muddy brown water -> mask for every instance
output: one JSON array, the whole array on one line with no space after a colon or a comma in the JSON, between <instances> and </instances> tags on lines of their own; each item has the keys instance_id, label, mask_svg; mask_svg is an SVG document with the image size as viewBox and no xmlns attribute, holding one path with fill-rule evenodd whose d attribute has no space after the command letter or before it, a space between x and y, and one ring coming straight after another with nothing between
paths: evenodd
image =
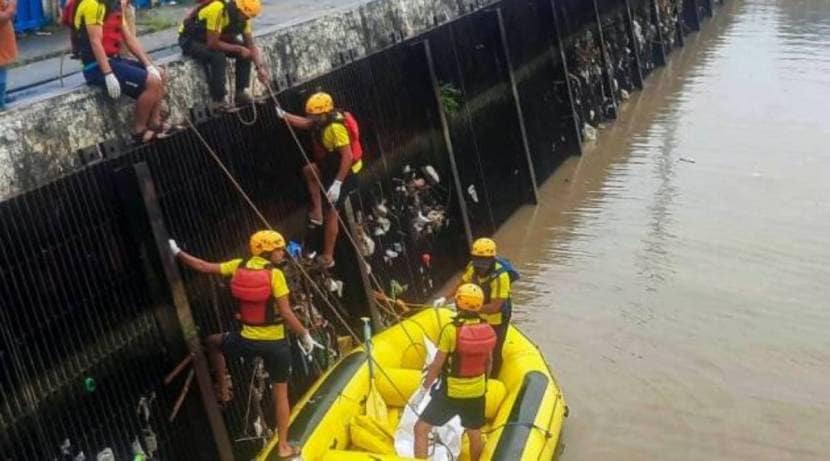
<instances>
[{"instance_id":1,"label":"muddy brown water","mask_svg":"<svg viewBox=\"0 0 830 461\"><path fill-rule=\"evenodd\" d=\"M730 0L686 47L673 53L669 66L648 79L646 92L633 95L616 121L581 158L572 158L542 187L539 207L521 209L496 235L502 250L521 268L524 277L515 288L518 324L540 345L554 369L572 412L565 425L563 460L830 459L830 135L830 0Z\"/></svg>"}]
</instances>

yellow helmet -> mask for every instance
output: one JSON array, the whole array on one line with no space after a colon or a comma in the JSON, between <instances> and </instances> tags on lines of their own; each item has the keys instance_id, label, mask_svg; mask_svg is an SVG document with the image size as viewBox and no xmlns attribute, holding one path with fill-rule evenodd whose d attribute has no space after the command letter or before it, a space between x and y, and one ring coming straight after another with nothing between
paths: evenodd
<instances>
[{"instance_id":1,"label":"yellow helmet","mask_svg":"<svg viewBox=\"0 0 830 461\"><path fill-rule=\"evenodd\" d=\"M266 252L271 252L275 250L285 248L286 244L284 237L278 232L270 230L263 230L255 233L251 236L249 244L251 253L252 255L257 256Z\"/></svg>"},{"instance_id":2,"label":"yellow helmet","mask_svg":"<svg viewBox=\"0 0 830 461\"><path fill-rule=\"evenodd\" d=\"M330 94L323 92L319 92L310 96L306 103L306 113L309 115L321 115L334 111L334 101Z\"/></svg>"},{"instance_id":3,"label":"yellow helmet","mask_svg":"<svg viewBox=\"0 0 830 461\"><path fill-rule=\"evenodd\" d=\"M238 10L249 19L257 16L261 13L262 7L261 0L234 0Z\"/></svg>"},{"instance_id":4,"label":"yellow helmet","mask_svg":"<svg viewBox=\"0 0 830 461\"><path fill-rule=\"evenodd\" d=\"M456 307L461 310L473 312L477 312L482 308L484 300L484 294L482 290L477 284L467 283L460 286L457 290L455 296Z\"/></svg>"},{"instance_id":5,"label":"yellow helmet","mask_svg":"<svg viewBox=\"0 0 830 461\"><path fill-rule=\"evenodd\" d=\"M497 249L495 241L489 238L480 238L475 240L471 248L470 256L479 257L495 257L497 253L496 251Z\"/></svg>"}]
</instances>

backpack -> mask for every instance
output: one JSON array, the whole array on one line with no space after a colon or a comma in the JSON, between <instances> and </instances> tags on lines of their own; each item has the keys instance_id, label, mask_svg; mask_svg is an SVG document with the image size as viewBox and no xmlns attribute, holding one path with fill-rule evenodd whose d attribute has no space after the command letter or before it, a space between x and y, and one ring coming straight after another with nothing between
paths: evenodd
<instances>
[{"instance_id":1,"label":"backpack","mask_svg":"<svg viewBox=\"0 0 830 461\"><path fill-rule=\"evenodd\" d=\"M521 277L519 272L515 269L511 262L507 259L502 257L496 257L496 261L501 265L501 268L493 274L493 278L497 277L503 273L508 273L511 283L518 281Z\"/></svg>"},{"instance_id":2,"label":"backpack","mask_svg":"<svg viewBox=\"0 0 830 461\"><path fill-rule=\"evenodd\" d=\"M355 163L361 160L363 155L363 150L360 138L359 126L354 116L349 112L343 112L343 125L347 128L351 144L350 146L352 151L353 161Z\"/></svg>"}]
</instances>

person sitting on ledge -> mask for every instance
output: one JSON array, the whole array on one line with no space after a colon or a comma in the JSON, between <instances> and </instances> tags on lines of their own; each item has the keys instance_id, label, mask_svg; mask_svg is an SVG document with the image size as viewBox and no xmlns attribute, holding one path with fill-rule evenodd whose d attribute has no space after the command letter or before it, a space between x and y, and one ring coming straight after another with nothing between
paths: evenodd
<instances>
[{"instance_id":1,"label":"person sitting on ledge","mask_svg":"<svg viewBox=\"0 0 830 461\"><path fill-rule=\"evenodd\" d=\"M212 101L211 107L215 110L226 110L231 108L225 101L226 91L226 70L227 58L235 59L235 94L234 103L238 106L251 103L251 97L245 92L250 83L251 64L255 64L258 79L265 85L269 85L269 75L261 59L260 52L253 39L251 20L260 14L262 7L260 0L237 0L233 1L207 0L188 13L179 30L179 43L184 55L194 58L204 65L208 81L209 91Z\"/></svg>"},{"instance_id":2,"label":"person sitting on ledge","mask_svg":"<svg viewBox=\"0 0 830 461\"><path fill-rule=\"evenodd\" d=\"M72 28L72 41L74 50L82 61L84 78L88 84L103 87L112 99L118 99L122 93L136 99L131 133L135 143L145 143L167 135L170 128L165 126L162 120L162 106L164 77L159 68L155 66L135 36L124 23L119 0L78 0L69 11ZM119 57L122 43L138 61Z\"/></svg>"}]
</instances>

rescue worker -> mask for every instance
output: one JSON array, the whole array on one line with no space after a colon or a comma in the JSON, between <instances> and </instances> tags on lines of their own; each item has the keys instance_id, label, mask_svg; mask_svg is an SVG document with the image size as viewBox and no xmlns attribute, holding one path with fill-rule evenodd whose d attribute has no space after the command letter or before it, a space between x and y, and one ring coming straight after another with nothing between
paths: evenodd
<instances>
[{"instance_id":1,"label":"rescue worker","mask_svg":"<svg viewBox=\"0 0 830 461\"><path fill-rule=\"evenodd\" d=\"M162 122L163 78L162 72L153 63L133 33L124 23L119 0L70 0L69 8L64 11L69 15L65 19L72 27L71 37L74 50L82 62L84 78L88 84L104 88L112 99L118 99L122 93L136 99L131 132L134 143L145 143L167 134ZM122 43L138 61L123 58L119 55Z\"/></svg>"},{"instance_id":2,"label":"rescue worker","mask_svg":"<svg viewBox=\"0 0 830 461\"><path fill-rule=\"evenodd\" d=\"M350 113L335 108L333 98L328 93L318 92L308 98L305 108L306 117L288 113L277 106L277 115L288 122L292 127L312 132L313 149L312 162L303 167L303 172L311 202L309 214L309 227L324 225L324 235L323 246L319 261L323 267L330 268L335 265L334 251L339 229L337 209L342 200L355 186L356 176L363 168L362 156L363 152L356 120ZM322 200L321 192L325 192L327 200Z\"/></svg>"},{"instance_id":3,"label":"rescue worker","mask_svg":"<svg viewBox=\"0 0 830 461\"><path fill-rule=\"evenodd\" d=\"M227 374L224 353L232 356L261 357L271 380L279 440L278 453L280 457L293 457L298 453L288 444L289 406L287 381L290 373L291 356L289 344L286 339L285 326L301 339L301 346L308 352L316 345L309 332L296 317L290 306L289 291L284 273L278 268L285 260L286 243L282 235L275 231L265 230L252 234L249 244L251 257L247 259L240 258L220 263L208 262L182 251L174 240L169 241L170 248L175 257L190 268L203 273L220 275L231 278L230 284L231 294L239 303L238 317L242 325L241 331L228 332L210 335L206 340L207 350L216 380L219 400L223 403L230 401L230 384Z\"/></svg>"},{"instance_id":4,"label":"rescue worker","mask_svg":"<svg viewBox=\"0 0 830 461\"><path fill-rule=\"evenodd\" d=\"M423 411L414 427L414 457L420 459L426 459L428 455L428 436L434 426L442 426L458 415L470 441L470 460L475 461L479 459L483 447L481 429L485 423L485 405L486 381L496 342L496 334L492 327L479 316L485 297L481 288L474 284L468 283L460 286L456 291L455 300L458 313L454 321L443 327L438 337L438 350L415 400L419 401L431 390L431 399ZM439 383L433 385L437 378Z\"/></svg>"},{"instance_id":5,"label":"rescue worker","mask_svg":"<svg viewBox=\"0 0 830 461\"><path fill-rule=\"evenodd\" d=\"M512 314L511 285L511 279L508 272L501 262L497 260L497 249L496 242L489 238L480 238L475 240L471 248L471 261L467 266L462 276L461 283L473 283L481 287L484 292L484 304L479 315L488 322L496 332L498 340L495 350L491 376L497 376L502 363L502 351Z\"/></svg>"},{"instance_id":6,"label":"rescue worker","mask_svg":"<svg viewBox=\"0 0 830 461\"><path fill-rule=\"evenodd\" d=\"M226 93L226 72L227 58L235 59L235 94L234 103L238 106L251 103L251 98L245 91L250 85L251 63L256 67L258 79L265 85L269 84L268 72L262 61L260 51L253 40L251 20L260 14L262 7L260 0L204 0L200 5L188 12L179 29L179 43L184 55L192 57L204 65L213 109L227 109L231 107L225 101Z\"/></svg>"}]
</instances>

